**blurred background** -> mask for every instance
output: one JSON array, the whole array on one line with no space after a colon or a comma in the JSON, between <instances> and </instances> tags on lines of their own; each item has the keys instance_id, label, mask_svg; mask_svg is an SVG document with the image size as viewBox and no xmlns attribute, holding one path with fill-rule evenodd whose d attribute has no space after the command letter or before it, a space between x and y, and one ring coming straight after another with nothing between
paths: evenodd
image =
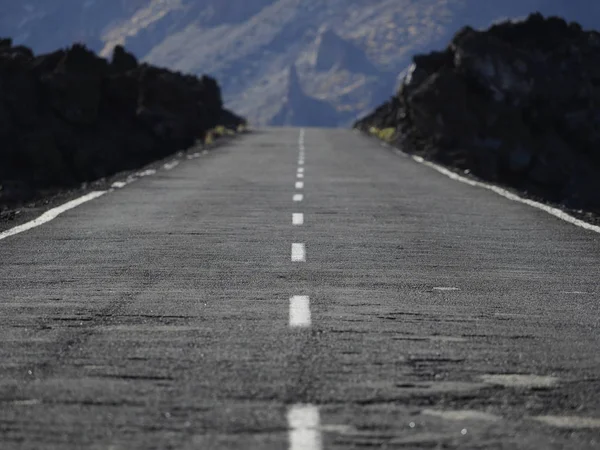
<instances>
[{"instance_id":1,"label":"blurred background","mask_svg":"<svg viewBox=\"0 0 600 450\"><path fill-rule=\"evenodd\" d=\"M49 52L79 41L105 56L110 56L115 45L122 44L143 61L181 71L215 76L222 86L226 105L248 119L253 125L347 126L390 97L414 54L443 48L461 26L487 27L490 23L508 18L515 19L536 11L577 21L587 28L598 28L600 2L590 0L227 0L0 0L0 36L12 37L16 44L29 45L36 53Z\"/></svg>"}]
</instances>

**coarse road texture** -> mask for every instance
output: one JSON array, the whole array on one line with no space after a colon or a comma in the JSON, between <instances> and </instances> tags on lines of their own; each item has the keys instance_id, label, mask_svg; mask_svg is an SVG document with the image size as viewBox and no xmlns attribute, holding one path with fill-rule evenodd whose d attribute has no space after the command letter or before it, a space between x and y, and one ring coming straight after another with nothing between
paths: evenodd
<instances>
[{"instance_id":1,"label":"coarse road texture","mask_svg":"<svg viewBox=\"0 0 600 450\"><path fill-rule=\"evenodd\" d=\"M284 449L421 448L492 449L600 449L600 291L598 287L600 236L486 191L461 184L352 132L339 130L266 129L249 134L211 153L150 176L77 207L36 228L0 241L0 449Z\"/></svg>"}]
</instances>

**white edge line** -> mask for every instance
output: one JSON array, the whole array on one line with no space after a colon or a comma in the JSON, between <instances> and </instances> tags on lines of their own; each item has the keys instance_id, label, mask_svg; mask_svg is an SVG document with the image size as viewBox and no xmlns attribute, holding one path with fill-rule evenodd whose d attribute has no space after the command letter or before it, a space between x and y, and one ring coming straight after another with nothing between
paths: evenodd
<instances>
[{"instance_id":1,"label":"white edge line","mask_svg":"<svg viewBox=\"0 0 600 450\"><path fill-rule=\"evenodd\" d=\"M486 183L473 180L464 177L441 166L426 160L420 156L412 155L412 159L419 163L429 167L450 178L451 179L471 186L483 188L493 192L512 201L518 202L536 208L571 224L593 232L600 233L600 226L593 225L578 219L557 208L551 207L535 201L521 197L497 186Z\"/></svg>"},{"instance_id":2,"label":"white edge line","mask_svg":"<svg viewBox=\"0 0 600 450\"><path fill-rule=\"evenodd\" d=\"M111 185L111 189L107 191L94 191L57 207L47 211L37 218L33 220L0 233L0 240L29 230L49 222L61 214L82 204L92 200L114 190L123 188L137 179L136 177L152 176L158 172L154 169L148 169L137 173L136 176L131 175L124 181L116 181ZM164 170L171 170L180 164L180 160L174 160L163 165ZM187 159L192 159L201 156L200 152L187 156ZM204 151L202 154L209 152Z\"/></svg>"},{"instance_id":3,"label":"white edge line","mask_svg":"<svg viewBox=\"0 0 600 450\"><path fill-rule=\"evenodd\" d=\"M169 163L164 164L163 168L168 171L169 171L176 167L180 164L180 162L176 160Z\"/></svg>"},{"instance_id":4,"label":"white edge line","mask_svg":"<svg viewBox=\"0 0 600 450\"><path fill-rule=\"evenodd\" d=\"M108 191L93 191L83 196L51 209L47 211L37 218L33 220L0 233L0 241L8 237L24 232L42 225L51 221L61 214L67 211L99 197L105 194Z\"/></svg>"}]
</instances>

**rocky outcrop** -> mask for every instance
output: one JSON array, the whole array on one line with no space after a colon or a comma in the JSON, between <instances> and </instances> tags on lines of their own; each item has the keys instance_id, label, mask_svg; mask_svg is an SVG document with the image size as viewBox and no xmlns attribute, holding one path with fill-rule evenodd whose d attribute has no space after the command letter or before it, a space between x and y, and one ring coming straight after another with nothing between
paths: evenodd
<instances>
[{"instance_id":1,"label":"rocky outcrop","mask_svg":"<svg viewBox=\"0 0 600 450\"><path fill-rule=\"evenodd\" d=\"M218 125L234 127L242 123L242 119L224 110L219 87L214 79L180 74L145 64L141 64L121 47L117 47L111 62L100 58L82 45L35 57L27 47L13 46L10 40L0 40L0 171L0 206L22 201L34 197L42 190L73 186L107 176L121 170L132 169L193 145L197 139L202 139L208 130Z\"/></svg>"},{"instance_id":2,"label":"rocky outcrop","mask_svg":"<svg viewBox=\"0 0 600 450\"><path fill-rule=\"evenodd\" d=\"M397 95L370 115L357 123L356 127L388 136L404 149L471 173L484 179L512 186L534 196L572 208L600 213L600 33L584 31L578 24L534 14L524 21L498 24L483 32L467 27L458 32L446 50L417 56Z\"/></svg>"},{"instance_id":3,"label":"rocky outcrop","mask_svg":"<svg viewBox=\"0 0 600 450\"><path fill-rule=\"evenodd\" d=\"M396 86L392 74L397 74L408 65L412 54L429 52L446 44L454 31L467 23L476 28L485 27L500 18L522 17L539 8L546 14L563 16L592 28L600 27L600 2L591 0L352 0L43 0L0 0L0 36L13 36L16 43L26 45L39 54L80 42L108 57L116 44L123 45L142 61L195 74L210 73L219 80L226 103L237 111L242 112L256 125L268 125L273 115L283 104L280 72L295 61L305 83L305 89L312 97L325 98L337 109L337 126L346 126L387 99ZM315 54L319 62L320 71L315 68ZM332 33L318 33L322 30L336 30ZM316 39L323 44L319 51Z\"/></svg>"},{"instance_id":4,"label":"rocky outcrop","mask_svg":"<svg viewBox=\"0 0 600 450\"><path fill-rule=\"evenodd\" d=\"M324 101L316 99L306 94L302 88L295 65L292 65L289 70L289 74L286 93L284 102L282 106L269 123L274 126L287 126L292 125L296 126L319 127L327 126L332 127L337 125L338 113L331 105Z\"/></svg>"},{"instance_id":5,"label":"rocky outcrop","mask_svg":"<svg viewBox=\"0 0 600 450\"><path fill-rule=\"evenodd\" d=\"M345 70L355 73L363 73L368 75L379 74L378 70L369 60L366 55L359 47L337 35L333 30L325 27L321 30L317 39L317 49L315 57L315 69L319 71L327 71L332 69Z\"/></svg>"}]
</instances>

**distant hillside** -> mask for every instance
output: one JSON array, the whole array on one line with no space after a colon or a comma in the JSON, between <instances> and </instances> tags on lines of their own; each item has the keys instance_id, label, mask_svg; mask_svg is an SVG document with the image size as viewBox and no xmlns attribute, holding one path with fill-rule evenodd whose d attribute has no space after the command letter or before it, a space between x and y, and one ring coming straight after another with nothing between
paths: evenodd
<instances>
[{"instance_id":1,"label":"distant hillside","mask_svg":"<svg viewBox=\"0 0 600 450\"><path fill-rule=\"evenodd\" d=\"M600 3L589 0L234 0L32 0L25 2L1 0L0 36L6 35L39 51L46 51L79 40L108 56L116 44L123 44L140 58L152 63L187 72L210 73L221 81L227 106L245 115L256 125L280 123L282 116L291 123L312 113L289 109L328 104L321 110L321 124L346 126L389 97L399 82L397 76L408 65L413 54L444 46L455 31L465 24L483 28L498 19L524 16L535 10L576 20L588 28L600 25ZM296 67L299 81L306 101L290 104L288 94L290 69Z\"/></svg>"}]
</instances>

